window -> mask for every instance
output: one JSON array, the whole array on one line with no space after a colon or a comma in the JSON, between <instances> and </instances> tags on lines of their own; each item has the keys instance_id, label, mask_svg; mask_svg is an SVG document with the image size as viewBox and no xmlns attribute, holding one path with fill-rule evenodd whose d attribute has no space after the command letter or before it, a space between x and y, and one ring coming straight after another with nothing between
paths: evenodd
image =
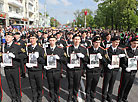
<instances>
[{"instance_id":1,"label":"window","mask_svg":"<svg viewBox=\"0 0 138 102\"><path fill-rule=\"evenodd\" d=\"M16 9L16 13L19 14L20 10L18 9Z\"/></svg>"},{"instance_id":2,"label":"window","mask_svg":"<svg viewBox=\"0 0 138 102\"><path fill-rule=\"evenodd\" d=\"M13 7L9 6L9 12L12 12L12 8Z\"/></svg>"},{"instance_id":3,"label":"window","mask_svg":"<svg viewBox=\"0 0 138 102\"><path fill-rule=\"evenodd\" d=\"M0 11L3 11L3 3L0 3Z\"/></svg>"}]
</instances>

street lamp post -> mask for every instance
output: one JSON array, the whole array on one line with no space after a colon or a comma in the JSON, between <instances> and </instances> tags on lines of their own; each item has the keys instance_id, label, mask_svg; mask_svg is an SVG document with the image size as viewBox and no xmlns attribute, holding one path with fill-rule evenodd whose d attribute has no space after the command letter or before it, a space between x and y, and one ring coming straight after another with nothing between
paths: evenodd
<instances>
[{"instance_id":1,"label":"street lamp post","mask_svg":"<svg viewBox=\"0 0 138 102\"><path fill-rule=\"evenodd\" d=\"M54 27L56 27L55 21L56 21L54 18Z\"/></svg>"},{"instance_id":2,"label":"street lamp post","mask_svg":"<svg viewBox=\"0 0 138 102\"><path fill-rule=\"evenodd\" d=\"M84 23L86 29L86 21L87 11L86 10L84 11L85 17L85 25Z\"/></svg>"}]
</instances>

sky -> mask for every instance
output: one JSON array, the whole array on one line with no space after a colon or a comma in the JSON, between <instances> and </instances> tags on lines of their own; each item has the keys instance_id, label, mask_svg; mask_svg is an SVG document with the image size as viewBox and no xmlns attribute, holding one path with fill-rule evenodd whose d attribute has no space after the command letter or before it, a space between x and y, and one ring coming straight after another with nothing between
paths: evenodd
<instances>
[{"instance_id":1,"label":"sky","mask_svg":"<svg viewBox=\"0 0 138 102\"><path fill-rule=\"evenodd\" d=\"M92 9L90 10L95 11L98 7L98 3L97 3L92 0L39 0L39 11L42 13L44 13L44 5L46 1L46 13L47 11L50 17L54 17L56 19L62 24L66 24L68 21L71 22L75 19L75 17L73 13L77 10L79 10L87 8Z\"/></svg>"}]
</instances>

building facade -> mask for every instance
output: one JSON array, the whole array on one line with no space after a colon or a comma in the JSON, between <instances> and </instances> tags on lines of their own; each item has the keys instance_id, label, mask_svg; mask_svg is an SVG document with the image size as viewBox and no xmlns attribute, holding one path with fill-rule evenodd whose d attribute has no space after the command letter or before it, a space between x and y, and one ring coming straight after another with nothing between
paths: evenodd
<instances>
[{"instance_id":1,"label":"building facade","mask_svg":"<svg viewBox=\"0 0 138 102\"><path fill-rule=\"evenodd\" d=\"M23 28L30 27L38 27L39 17L39 0L0 0L0 25L7 26L12 26L14 28L18 28L25 27Z\"/></svg>"}]
</instances>

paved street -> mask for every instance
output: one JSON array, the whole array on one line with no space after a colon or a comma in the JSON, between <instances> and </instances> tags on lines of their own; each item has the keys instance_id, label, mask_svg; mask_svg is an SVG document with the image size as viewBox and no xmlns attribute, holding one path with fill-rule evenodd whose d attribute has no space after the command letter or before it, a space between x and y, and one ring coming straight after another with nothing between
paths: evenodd
<instances>
[{"instance_id":1,"label":"paved street","mask_svg":"<svg viewBox=\"0 0 138 102\"><path fill-rule=\"evenodd\" d=\"M28 78L24 78L26 79L22 79L21 84L22 82L22 102L31 102L31 89L30 87ZM2 75L2 79L3 93L3 102L11 102L9 90L7 84L4 73L3 68L1 71ZM60 97L61 95L60 100L60 102L66 102L68 93L67 88L68 82L66 78L63 78L61 81L61 86ZM137 74L134 85L133 86L133 87L129 96L129 102L138 102L138 93L137 95L138 89L138 74ZM84 93L85 87L84 88L85 84L85 78L82 77L80 90L78 96L79 94L78 100L79 98L79 102L84 102L85 96L85 91ZM97 92L96 97L96 102L100 102L101 98L101 90L102 82L102 78L100 78L100 80L98 84ZM44 81L44 91L43 102L48 102L48 86L46 78ZM115 85L113 94L113 98L114 100L112 101L116 102L115 100L117 96L117 94L119 83L120 73L118 73L118 77L116 82Z\"/></svg>"}]
</instances>

